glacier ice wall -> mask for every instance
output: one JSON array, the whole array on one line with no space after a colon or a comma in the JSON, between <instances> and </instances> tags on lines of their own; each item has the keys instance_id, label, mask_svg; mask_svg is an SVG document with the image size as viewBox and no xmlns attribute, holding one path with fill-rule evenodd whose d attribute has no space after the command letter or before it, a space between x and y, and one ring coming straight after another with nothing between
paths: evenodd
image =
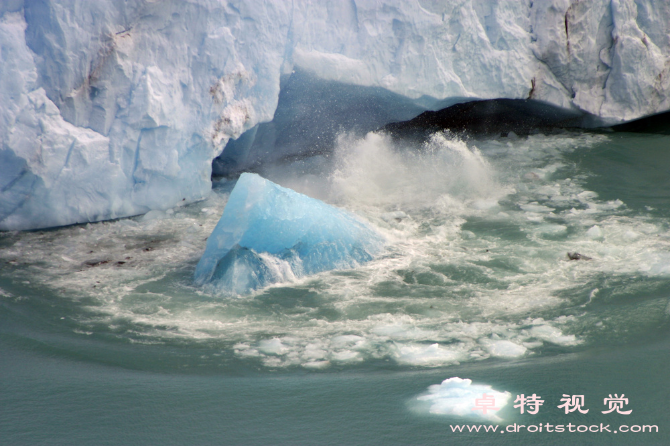
<instances>
[{"instance_id":1,"label":"glacier ice wall","mask_svg":"<svg viewBox=\"0 0 670 446\"><path fill-rule=\"evenodd\" d=\"M243 173L231 193L220 220L208 239L205 251L196 268L194 276L196 284L205 285L225 294L244 294L264 286L327 270L355 267L370 260L382 250L384 238L370 228L353 215L315 199L280 186L255 174Z\"/></svg>"},{"instance_id":2,"label":"glacier ice wall","mask_svg":"<svg viewBox=\"0 0 670 446\"><path fill-rule=\"evenodd\" d=\"M200 199L210 192L211 160L221 153L228 140L274 117L282 78L297 70L308 71L316 79L392 93L421 110L438 109L467 100L500 98L533 99L591 115L598 124L614 124L670 109L670 3L650 0L473 0L462 2L431 0L354 0L300 1L144 0L79 2L74 0L3 0L0 4L0 230L38 228L128 216Z\"/></svg>"}]
</instances>

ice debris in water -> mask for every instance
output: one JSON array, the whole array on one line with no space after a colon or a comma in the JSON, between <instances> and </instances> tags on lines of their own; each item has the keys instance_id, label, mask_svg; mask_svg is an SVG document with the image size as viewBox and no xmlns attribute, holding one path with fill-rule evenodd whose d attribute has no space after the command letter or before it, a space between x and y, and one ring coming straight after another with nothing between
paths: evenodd
<instances>
[{"instance_id":1,"label":"ice debris in water","mask_svg":"<svg viewBox=\"0 0 670 446\"><path fill-rule=\"evenodd\" d=\"M328 270L352 268L370 260L382 250L384 238L350 213L278 185L255 174L243 173L232 191L221 218L208 240L205 252L197 265L194 278L197 285L205 285L214 291L226 294L244 294L273 283L292 280L298 277Z\"/></svg>"},{"instance_id":2,"label":"ice debris in water","mask_svg":"<svg viewBox=\"0 0 670 446\"><path fill-rule=\"evenodd\" d=\"M462 379L458 377L452 377L439 384L429 386L427 393L418 397L417 401L425 401L429 403L428 411L432 414L479 418L499 423L502 419L496 415L508 402L511 396L509 392L500 392L494 389L489 385L475 384L469 379ZM492 397L496 403L492 405L482 404L488 410L477 409L478 402L475 400Z\"/></svg>"}]
</instances>

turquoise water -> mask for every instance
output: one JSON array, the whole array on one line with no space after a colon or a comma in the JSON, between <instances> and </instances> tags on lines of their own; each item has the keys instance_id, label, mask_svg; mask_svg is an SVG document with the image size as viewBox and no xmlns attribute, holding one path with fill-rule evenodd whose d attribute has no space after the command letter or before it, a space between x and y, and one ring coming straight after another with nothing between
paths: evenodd
<instances>
[{"instance_id":1,"label":"turquoise water","mask_svg":"<svg viewBox=\"0 0 670 446\"><path fill-rule=\"evenodd\" d=\"M664 405L668 394L670 335L670 136L586 132L468 140L438 134L426 145L396 142L375 133L361 139L342 137L335 153L266 167L262 174L281 184L357 213L387 237L387 249L378 259L354 270L327 272L237 298L223 298L192 287L192 273L235 182L221 179L207 201L130 219L44 231L0 234L0 444L668 444L670 421ZM418 400L430 386L457 376L511 395L497 422L430 412L430 407ZM658 433L453 433L451 427L460 424L568 424L658 425ZM540 394L546 402L537 415L522 414L511 406L516 394ZM565 414L558 407L562 395L584 394L589 414ZM602 414L604 397L625 393L632 415ZM592 260L568 261L567 252L579 252Z\"/></svg>"}]
</instances>

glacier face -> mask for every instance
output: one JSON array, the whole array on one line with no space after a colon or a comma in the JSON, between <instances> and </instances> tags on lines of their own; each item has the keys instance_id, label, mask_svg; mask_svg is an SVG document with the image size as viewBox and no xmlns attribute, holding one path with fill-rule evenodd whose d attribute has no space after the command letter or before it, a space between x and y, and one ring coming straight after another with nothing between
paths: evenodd
<instances>
[{"instance_id":1,"label":"glacier face","mask_svg":"<svg viewBox=\"0 0 670 446\"><path fill-rule=\"evenodd\" d=\"M231 193L220 220L208 239L206 248L196 268L194 277L196 284L203 285L225 294L244 294L264 286L327 270L355 267L372 259L383 248L384 238L351 214L317 200L283 187L252 173L243 173Z\"/></svg>"},{"instance_id":2,"label":"glacier face","mask_svg":"<svg viewBox=\"0 0 670 446\"><path fill-rule=\"evenodd\" d=\"M367 88L367 95L390 108L389 93L406 109L434 110L468 100L500 98L533 99L588 114L596 124L614 124L670 109L670 3L650 0L473 0L457 3L444 0L358 0L300 1L144 0L80 2L72 0L5 0L0 5L0 229L30 229L128 216L200 199L210 192L211 163L229 141L260 123L282 119L275 115L282 77L303 71L322 81ZM380 114L375 122L396 117Z\"/></svg>"}]
</instances>

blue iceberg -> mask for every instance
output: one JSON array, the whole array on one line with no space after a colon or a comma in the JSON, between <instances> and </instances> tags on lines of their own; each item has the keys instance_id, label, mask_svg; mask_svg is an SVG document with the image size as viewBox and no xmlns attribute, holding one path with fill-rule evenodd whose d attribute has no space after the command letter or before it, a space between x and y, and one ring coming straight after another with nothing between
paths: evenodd
<instances>
[{"instance_id":1,"label":"blue iceberg","mask_svg":"<svg viewBox=\"0 0 670 446\"><path fill-rule=\"evenodd\" d=\"M215 291L227 294L244 294L267 285L327 270L352 268L370 260L382 250L384 238L350 213L278 185L255 174L244 173L240 177L230 196L220 220L207 241L206 249L196 268L194 279L197 285L206 285Z\"/></svg>"}]
</instances>

